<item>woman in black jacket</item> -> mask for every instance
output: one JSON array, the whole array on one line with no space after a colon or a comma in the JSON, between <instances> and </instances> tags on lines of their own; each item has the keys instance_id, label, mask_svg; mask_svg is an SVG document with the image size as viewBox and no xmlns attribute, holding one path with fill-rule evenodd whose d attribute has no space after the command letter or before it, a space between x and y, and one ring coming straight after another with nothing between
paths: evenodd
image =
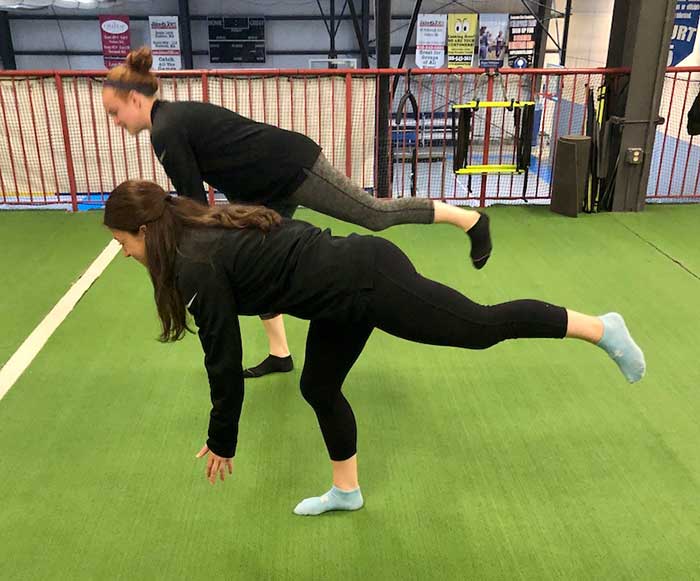
<instances>
[{"instance_id":1,"label":"woman in black jacket","mask_svg":"<svg viewBox=\"0 0 700 581\"><path fill-rule=\"evenodd\" d=\"M167 102L155 98L159 83L150 69L152 62L150 49L142 48L129 54L124 64L114 68L107 75L102 94L104 108L117 125L134 135L144 130L150 131L153 149L178 193L206 204L207 198L203 185L203 180L225 194L229 201L267 206L290 219L298 205L377 231L399 224L418 223L450 223L468 233L471 243L471 258L475 268L483 268L492 250L487 216L426 198L376 199L332 166L322 154L320 146L305 135L254 121L222 107L200 102ZM291 371L292 366L282 318L276 314L262 314L270 346L270 356L259 365L246 371L246 377L256 377L277 371Z\"/></svg>"},{"instance_id":2,"label":"woman in black jacket","mask_svg":"<svg viewBox=\"0 0 700 581\"><path fill-rule=\"evenodd\" d=\"M382 238L367 236L336 237L307 223L282 218L274 211L263 207L230 205L213 209L182 197L171 197L153 182L127 181L114 190L106 203L104 221L125 252L146 266L153 282L163 341L179 340L187 330L187 309L193 316L204 352L212 399L208 438L198 457L208 455L206 474L211 483L231 470L238 439L238 423L243 401L243 374L238 316L274 311L310 320L300 392L314 410L333 466L333 486L327 494L306 499L295 508L296 514L319 514L328 510L355 510L363 505L357 474L355 417L340 388L374 328L414 342L483 350L501 341L516 338L579 338L604 348L630 382L641 380L645 370L644 355L631 337L621 316L615 312L595 318L537 300L519 300L492 306L482 306L450 288L422 277L398 248Z\"/></svg>"}]
</instances>

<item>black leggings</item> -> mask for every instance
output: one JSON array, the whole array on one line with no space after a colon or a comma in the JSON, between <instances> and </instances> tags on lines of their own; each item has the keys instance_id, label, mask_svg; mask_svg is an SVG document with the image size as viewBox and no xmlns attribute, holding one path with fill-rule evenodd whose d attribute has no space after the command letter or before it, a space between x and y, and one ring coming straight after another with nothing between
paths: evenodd
<instances>
[{"instance_id":1,"label":"black leggings","mask_svg":"<svg viewBox=\"0 0 700 581\"><path fill-rule=\"evenodd\" d=\"M376 238L376 262L375 285L362 299L365 303L363 321L350 323L327 320L311 320L308 332L305 361L301 379L302 395L315 411L330 458L335 461L346 460L356 453L356 423L351 407L341 391L344 380L363 349L372 331L375 327L395 336L419 343L477 349L485 349L507 339L526 338L563 338L566 334L568 319L565 308L534 300L519 300L491 306L479 305L453 289L421 276L400 249L384 239Z\"/></svg>"}]
</instances>

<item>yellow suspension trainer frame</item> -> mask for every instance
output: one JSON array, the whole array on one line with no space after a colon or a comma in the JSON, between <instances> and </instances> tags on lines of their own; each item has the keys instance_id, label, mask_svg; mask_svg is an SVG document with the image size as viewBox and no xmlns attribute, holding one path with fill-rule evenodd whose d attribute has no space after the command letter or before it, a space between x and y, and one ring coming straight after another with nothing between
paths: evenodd
<instances>
[{"instance_id":1,"label":"yellow suspension trainer frame","mask_svg":"<svg viewBox=\"0 0 700 581\"><path fill-rule=\"evenodd\" d=\"M535 103L531 101L480 101L477 100L453 106L452 126L454 149L454 173L460 175L489 174L518 174L527 173L530 162L532 145L531 137L533 128ZM476 111L482 108L502 108L514 112L514 132L516 152L516 164L488 164L468 165L472 120Z\"/></svg>"}]
</instances>

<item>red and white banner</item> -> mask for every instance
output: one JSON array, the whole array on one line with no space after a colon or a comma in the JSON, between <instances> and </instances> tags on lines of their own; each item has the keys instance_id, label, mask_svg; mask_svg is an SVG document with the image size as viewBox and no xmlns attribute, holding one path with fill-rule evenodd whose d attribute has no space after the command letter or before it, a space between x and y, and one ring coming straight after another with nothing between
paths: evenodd
<instances>
[{"instance_id":1,"label":"red and white banner","mask_svg":"<svg viewBox=\"0 0 700 581\"><path fill-rule=\"evenodd\" d=\"M105 68L110 69L123 63L130 50L130 23L129 16L102 15L99 18Z\"/></svg>"},{"instance_id":2,"label":"red and white banner","mask_svg":"<svg viewBox=\"0 0 700 581\"><path fill-rule=\"evenodd\" d=\"M447 14L419 14L417 25L416 58L416 66L419 68L441 68L444 64L444 60L447 25Z\"/></svg>"},{"instance_id":3,"label":"red and white banner","mask_svg":"<svg viewBox=\"0 0 700 581\"><path fill-rule=\"evenodd\" d=\"M151 47L153 58L153 70L177 70L182 69L179 30L178 16L149 16L149 24L151 39Z\"/></svg>"}]
</instances>

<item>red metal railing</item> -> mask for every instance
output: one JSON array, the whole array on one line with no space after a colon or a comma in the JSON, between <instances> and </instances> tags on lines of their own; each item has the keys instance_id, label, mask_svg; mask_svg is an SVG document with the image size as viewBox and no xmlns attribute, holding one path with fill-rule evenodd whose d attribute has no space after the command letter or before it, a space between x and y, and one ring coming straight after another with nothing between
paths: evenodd
<instances>
[{"instance_id":1,"label":"red metal railing","mask_svg":"<svg viewBox=\"0 0 700 581\"><path fill-rule=\"evenodd\" d=\"M561 134L582 134L585 130L589 94L607 80L622 83L629 72L623 69L544 69L502 70L500 79L483 75L484 70L294 70L207 70L160 73L161 97L171 100L201 100L222 105L254 119L305 133L321 144L329 161L370 192L380 194L377 187L388 182L391 196L419 196L484 206L493 202L546 201L551 196L551 177L555 142ZM128 178L151 179L172 191L172 185L154 155L146 132L134 138L112 124L101 107L101 83L106 71L1 71L0 80L0 205L66 205L74 210L102 202L115 185ZM496 175L456 176L453 171L452 105L475 99L535 100L537 124L532 136L518 136L532 139L532 162L526 183L523 175ZM649 200L698 198L700 152L683 128L686 111L695 95L700 68L669 69L660 111L666 122L658 128L649 183ZM487 109L485 115L477 115L472 125L470 163L514 163L516 129L511 111ZM397 85L391 97L391 121L388 127L376 128L378 85L381 77L389 77L389 86ZM396 110L400 97L409 91L414 95L418 110ZM378 159L380 130L390 141L387 158ZM215 193L209 188L211 202Z\"/></svg>"},{"instance_id":2,"label":"red metal railing","mask_svg":"<svg viewBox=\"0 0 700 581\"><path fill-rule=\"evenodd\" d=\"M663 123L657 127L656 136L647 192L647 199L651 201L676 201L682 199L700 200L698 188L700 175L700 148L695 142L695 138L686 132L687 114L700 89L700 67L675 67L667 69L665 83L659 110L659 114L663 119Z\"/></svg>"}]
</instances>

